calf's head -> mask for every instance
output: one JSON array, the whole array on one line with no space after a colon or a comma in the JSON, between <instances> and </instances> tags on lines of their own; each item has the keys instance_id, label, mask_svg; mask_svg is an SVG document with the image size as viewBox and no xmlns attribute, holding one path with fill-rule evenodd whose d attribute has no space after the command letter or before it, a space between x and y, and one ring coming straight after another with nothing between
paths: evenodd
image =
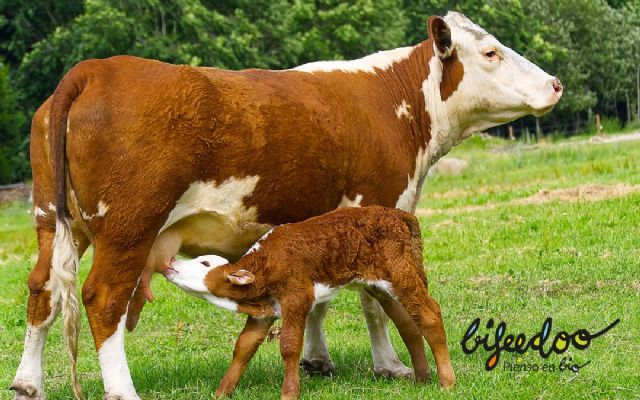
<instances>
[{"instance_id":1,"label":"calf's head","mask_svg":"<svg viewBox=\"0 0 640 400\"><path fill-rule=\"evenodd\" d=\"M423 91L432 122L438 128L453 128L459 131L462 139L475 132L505 123L529 114L539 116L548 112L556 105L563 93L563 86L557 78L548 74L527 59L502 44L493 36L460 13L450 12L444 17L431 17L428 21L429 34L436 54L430 62L430 76L423 84Z\"/></svg>"},{"instance_id":2,"label":"calf's head","mask_svg":"<svg viewBox=\"0 0 640 400\"><path fill-rule=\"evenodd\" d=\"M215 288L220 287L220 283L226 283L236 286L242 286L250 284L255 281L255 277L251 272L241 269L228 271L218 268L229 264L227 259L214 255L206 255L189 260L178 260L172 259L163 272L164 276L171 282L186 292L197 297L208 299L210 294L217 295Z\"/></svg>"}]
</instances>

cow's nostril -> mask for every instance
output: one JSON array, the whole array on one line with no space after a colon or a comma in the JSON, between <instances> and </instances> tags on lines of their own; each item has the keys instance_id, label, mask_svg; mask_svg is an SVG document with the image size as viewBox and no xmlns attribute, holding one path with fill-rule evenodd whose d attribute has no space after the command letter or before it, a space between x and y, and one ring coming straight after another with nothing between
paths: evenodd
<instances>
[{"instance_id":1,"label":"cow's nostril","mask_svg":"<svg viewBox=\"0 0 640 400\"><path fill-rule=\"evenodd\" d=\"M552 84L554 90L557 95L561 95L563 91L563 86L559 79L555 78L552 83Z\"/></svg>"}]
</instances>

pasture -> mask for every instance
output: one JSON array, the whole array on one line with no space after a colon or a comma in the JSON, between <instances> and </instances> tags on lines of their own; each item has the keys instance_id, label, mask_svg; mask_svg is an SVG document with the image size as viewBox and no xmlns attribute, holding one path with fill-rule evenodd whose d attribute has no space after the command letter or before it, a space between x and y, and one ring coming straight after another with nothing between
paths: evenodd
<instances>
[{"instance_id":1,"label":"pasture","mask_svg":"<svg viewBox=\"0 0 640 400\"><path fill-rule=\"evenodd\" d=\"M424 262L432 294L442 308L457 384L453 391L442 392L434 381L420 387L408 381L379 379L373 376L369 339L356 292L343 292L332 304L325 323L328 346L337 369L334 378L301 376L301 396L307 399L459 399L507 398L538 399L640 398L640 141L605 144L575 143L543 144L531 149L517 143L474 137L449 155L469 161L469 166L456 176L436 175L428 179L418 208L425 246ZM134 383L142 399L210 399L230 360L234 341L245 319L187 295L158 276L152 282L156 301L146 306L136 331L126 335L127 354ZM14 398L8 388L18 365L26 323L27 277L38 253L27 203L0 204L0 399ZM543 359L534 351L519 355L503 353L496 368L488 373L483 366L490 353L480 350L470 355L464 354L459 343L472 320L481 318L480 333L494 334L483 326L489 318L507 322L507 333L534 335L548 316L553 318L552 336L562 329L572 333L581 327L595 333L619 318L621 323L580 351L572 347L566 353ZM276 335L259 349L233 399L279 399L283 371ZM60 320L52 328L45 351L45 383L49 400L72 398L68 380L68 361L62 344ZM97 359L85 317L81 331L79 371L86 399L99 399L104 394ZM555 371L508 371L503 362L556 365ZM577 365L591 362L577 373L557 370L562 358L570 356ZM410 360L394 327L391 338L406 364ZM81 281L86 276L91 260L90 250L81 263Z\"/></svg>"}]
</instances>

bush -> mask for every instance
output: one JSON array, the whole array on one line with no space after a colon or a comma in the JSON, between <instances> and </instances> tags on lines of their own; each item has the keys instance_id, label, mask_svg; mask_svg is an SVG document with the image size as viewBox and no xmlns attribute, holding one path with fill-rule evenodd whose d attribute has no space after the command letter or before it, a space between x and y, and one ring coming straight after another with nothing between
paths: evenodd
<instances>
[{"instance_id":1,"label":"bush","mask_svg":"<svg viewBox=\"0 0 640 400\"><path fill-rule=\"evenodd\" d=\"M9 68L4 63L0 62L0 184L12 183L24 179L27 175L29 170L28 149L28 136L26 132L27 127L25 115L17 109L16 96L9 83Z\"/></svg>"}]
</instances>

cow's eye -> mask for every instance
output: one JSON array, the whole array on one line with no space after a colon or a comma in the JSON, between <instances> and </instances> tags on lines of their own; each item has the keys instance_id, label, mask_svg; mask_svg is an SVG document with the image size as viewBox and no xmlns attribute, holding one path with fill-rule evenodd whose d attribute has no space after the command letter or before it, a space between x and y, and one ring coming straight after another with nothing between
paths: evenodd
<instances>
[{"instance_id":1,"label":"cow's eye","mask_svg":"<svg viewBox=\"0 0 640 400\"><path fill-rule=\"evenodd\" d=\"M210 263L207 261L202 261L201 264L207 267L210 267Z\"/></svg>"},{"instance_id":2,"label":"cow's eye","mask_svg":"<svg viewBox=\"0 0 640 400\"><path fill-rule=\"evenodd\" d=\"M487 58L491 60L496 60L500 59L500 56L496 50L488 50L482 53Z\"/></svg>"}]
</instances>

